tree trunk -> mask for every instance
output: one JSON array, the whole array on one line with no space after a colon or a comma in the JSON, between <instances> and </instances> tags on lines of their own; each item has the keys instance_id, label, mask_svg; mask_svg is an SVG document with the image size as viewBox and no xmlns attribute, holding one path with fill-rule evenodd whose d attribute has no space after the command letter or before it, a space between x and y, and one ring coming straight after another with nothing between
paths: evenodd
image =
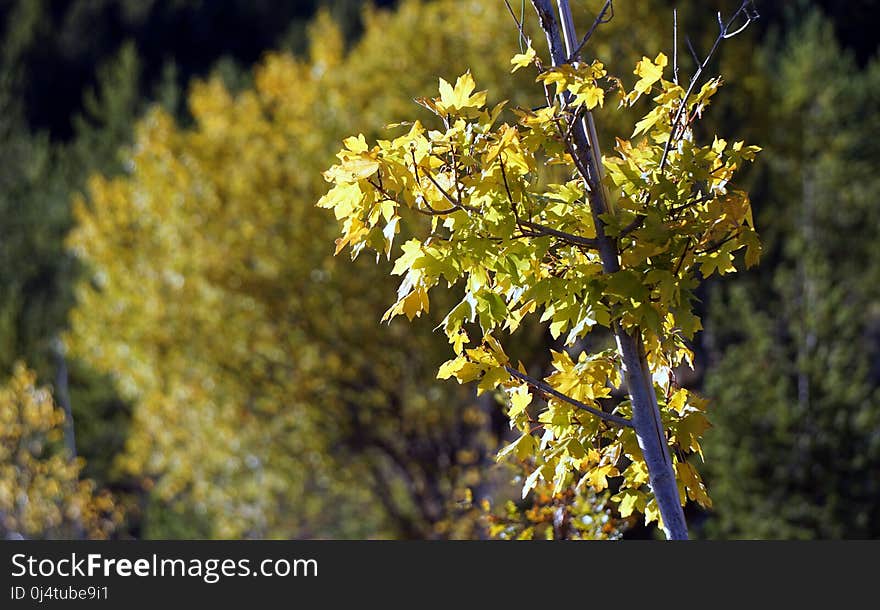
<instances>
[{"instance_id":1,"label":"tree trunk","mask_svg":"<svg viewBox=\"0 0 880 610\"><path fill-rule=\"evenodd\" d=\"M65 444L72 460L77 457L74 422L69 394L68 372L63 343L56 336L52 341L51 347L56 369L54 393L56 402L63 410L65 414L64 435Z\"/></svg>"},{"instance_id":2,"label":"tree trunk","mask_svg":"<svg viewBox=\"0 0 880 610\"><path fill-rule=\"evenodd\" d=\"M52 339L51 348L56 368L54 395L56 404L60 405L65 414L64 433L64 439L68 452L68 458L72 461L77 460L77 453L74 422L69 392L68 371L64 346L60 338L56 337ZM73 538L82 540L87 538L81 517L76 517L73 522L71 533Z\"/></svg>"},{"instance_id":3,"label":"tree trunk","mask_svg":"<svg viewBox=\"0 0 880 610\"><path fill-rule=\"evenodd\" d=\"M641 331L636 327L629 333L615 324L613 330L622 360L625 380L632 404L634 429L648 469L650 486L655 496L666 537L672 540L686 540L688 534L665 434L661 419L651 373L646 360ZM601 175L601 156L591 114L586 112L585 118L572 129L573 146L578 166L586 170L584 178L588 192L591 211L596 229L596 238L604 272L610 274L620 270L618 243L606 235L601 215L608 211ZM557 0L560 18L557 23L550 0L531 0L547 38L554 66L567 63L570 55L578 44L567 0Z\"/></svg>"}]
</instances>

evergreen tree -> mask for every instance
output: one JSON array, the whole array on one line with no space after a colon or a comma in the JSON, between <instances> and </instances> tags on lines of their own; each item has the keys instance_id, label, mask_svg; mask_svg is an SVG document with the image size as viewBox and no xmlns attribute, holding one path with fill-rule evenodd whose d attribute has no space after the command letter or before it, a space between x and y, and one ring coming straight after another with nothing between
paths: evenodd
<instances>
[{"instance_id":1,"label":"evergreen tree","mask_svg":"<svg viewBox=\"0 0 880 610\"><path fill-rule=\"evenodd\" d=\"M718 287L712 296L706 344L713 357L706 379L707 393L717 399L713 409L715 430L707 435L706 451L717 515L707 534L754 538L866 538L880 536L880 399L877 370L880 299L876 227L880 226L880 182L876 170L880 149L876 140L880 110L880 62L861 70L835 39L831 24L814 12L776 45L771 37L758 64L769 67L765 102L769 128L766 150L767 171L757 198L758 225L768 250L762 268L740 281Z\"/></svg>"}]
</instances>

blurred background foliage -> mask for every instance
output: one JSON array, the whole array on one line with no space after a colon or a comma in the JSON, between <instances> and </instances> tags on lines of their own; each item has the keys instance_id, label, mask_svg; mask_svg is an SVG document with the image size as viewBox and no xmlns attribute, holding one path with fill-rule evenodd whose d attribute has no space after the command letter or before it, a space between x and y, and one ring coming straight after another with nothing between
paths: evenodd
<instances>
[{"instance_id":1,"label":"blurred background foliage","mask_svg":"<svg viewBox=\"0 0 880 610\"><path fill-rule=\"evenodd\" d=\"M333 259L335 223L313 205L325 186L320 175L346 133L381 136L383 124L420 115L412 100L469 68L490 97L525 106L540 103L527 75L510 77L508 59L520 47L514 22L500 0L254 2L186 0L10 0L0 3L0 134L0 367L9 380L0 398L0 534L31 537L649 537L656 534L604 510L604 497L540 490L521 502L510 479L525 475L519 465L495 465L493 455L507 434L502 404L434 377L449 348L430 331L440 319L423 320L418 326L377 324L396 288L385 267ZM766 152L745 177L767 253L758 269L707 285L701 306L706 330L698 336L696 370L681 381L711 397L714 428L706 436L707 481L716 507L709 514L688 507L695 536L743 538L872 538L880 535L880 302L877 252L880 70L872 18L880 1L841 2L757 2L763 18L742 36L726 42L712 67L728 83L703 124L713 131L761 145ZM699 54L715 37L715 13L739 2L617 1L613 22L599 29L589 49L625 78L640 56L672 51L672 7ZM629 134L629 118L608 108L597 120L604 138ZM551 342L540 327L527 332L521 354ZM572 2L583 29L602 2ZM694 67L683 44L678 56L685 75Z\"/></svg>"}]
</instances>

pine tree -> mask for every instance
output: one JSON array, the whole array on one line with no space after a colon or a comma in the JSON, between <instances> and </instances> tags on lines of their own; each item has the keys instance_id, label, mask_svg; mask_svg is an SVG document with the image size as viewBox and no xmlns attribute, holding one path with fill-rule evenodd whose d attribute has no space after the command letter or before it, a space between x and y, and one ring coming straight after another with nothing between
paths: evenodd
<instances>
[{"instance_id":1,"label":"pine tree","mask_svg":"<svg viewBox=\"0 0 880 610\"><path fill-rule=\"evenodd\" d=\"M714 430L707 435L706 452L711 455L709 485L716 501L717 519L708 526L708 534L752 538L874 538L880 533L880 394L878 390L878 329L880 325L880 291L876 227L880 226L880 182L876 170L880 149L877 142L880 90L880 62L861 70L835 40L831 24L814 12L790 32L780 45L769 41L758 63L769 67L765 105L768 116L767 170L757 194L758 224L768 250L761 268L739 281L721 286L712 295L706 343L713 357L706 380L707 393L716 397Z\"/></svg>"}]
</instances>

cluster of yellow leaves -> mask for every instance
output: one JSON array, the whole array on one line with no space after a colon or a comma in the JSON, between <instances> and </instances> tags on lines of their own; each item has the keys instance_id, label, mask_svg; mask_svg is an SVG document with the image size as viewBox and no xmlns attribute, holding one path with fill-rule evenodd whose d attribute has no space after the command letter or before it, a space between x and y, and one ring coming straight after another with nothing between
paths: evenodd
<instances>
[{"instance_id":1,"label":"cluster of yellow leaves","mask_svg":"<svg viewBox=\"0 0 880 610\"><path fill-rule=\"evenodd\" d=\"M84 460L72 458L63 448L65 413L56 407L48 390L35 386L35 374L19 362L6 385L0 387L0 533L3 537L44 538L67 538L74 537L107 538L121 520L122 510L109 493L97 490L93 481L80 478Z\"/></svg>"},{"instance_id":2,"label":"cluster of yellow leaves","mask_svg":"<svg viewBox=\"0 0 880 610\"><path fill-rule=\"evenodd\" d=\"M601 62L558 66L538 72L537 82L556 85L556 98L537 110L515 109L519 124L498 123L505 103L490 107L468 72L452 85L441 79L439 98L418 100L438 116L443 128L431 129L416 120L406 133L368 145L363 136L347 139L336 163L323 174L332 187L317 203L334 211L343 228L335 251L350 247L352 259L368 248L390 257L402 218L426 236L405 241L391 273L403 276L396 303L385 316L405 315L411 320L429 311L429 293L443 282L463 286L465 298L448 312L442 325L457 356L440 367L439 378L455 377L461 383L479 379L478 392L502 388L510 398L511 426L522 434L498 454L533 462L534 470L524 481L523 496L545 482L558 494L570 486L602 492L618 476L616 500L624 517L639 510L649 522L659 517L655 501L647 488L648 476L632 427L614 427L594 415L621 384L620 365L614 353L580 354L575 363L567 352L551 353L555 373L542 381L560 395L545 396L546 408L535 417L527 389L510 370L510 359L494 335L517 329L525 316L539 312L554 338L569 330L565 345L574 346L596 327L640 328L658 395L667 397L661 406L684 503L688 497L705 506L711 505L704 485L686 455L701 452L699 438L708 426L703 399L673 385L671 370L693 359L687 342L701 326L691 307L699 277L734 271L734 252L744 249L746 266L756 263L760 248L747 195L729 185L742 162L752 160L759 149L718 139L706 147L694 143L691 130L721 83L711 79L693 97L662 75L668 60L661 54L637 62L635 88L627 94L619 79L609 79ZM621 87L621 107L630 107L644 94L654 94L655 107L636 126L633 137L646 135L635 142L617 139L616 156L604 159L614 210L601 218L619 247L621 270L605 273L595 245L596 230L566 133L580 111L603 105L606 88ZM568 167L567 181L547 184L544 166ZM511 60L514 70L538 62L531 47ZM476 324L483 335L478 346L467 347ZM618 413L628 417L631 407L626 399L615 406Z\"/></svg>"},{"instance_id":3,"label":"cluster of yellow leaves","mask_svg":"<svg viewBox=\"0 0 880 610\"><path fill-rule=\"evenodd\" d=\"M597 106L603 106L605 95L605 90L599 82L608 74L602 63L597 60L590 64L581 63L575 64L565 64L548 69L539 74L538 81L548 85L555 84L555 91L557 96L567 92L571 94L571 104L578 107L583 105L588 110L592 110Z\"/></svg>"}]
</instances>

